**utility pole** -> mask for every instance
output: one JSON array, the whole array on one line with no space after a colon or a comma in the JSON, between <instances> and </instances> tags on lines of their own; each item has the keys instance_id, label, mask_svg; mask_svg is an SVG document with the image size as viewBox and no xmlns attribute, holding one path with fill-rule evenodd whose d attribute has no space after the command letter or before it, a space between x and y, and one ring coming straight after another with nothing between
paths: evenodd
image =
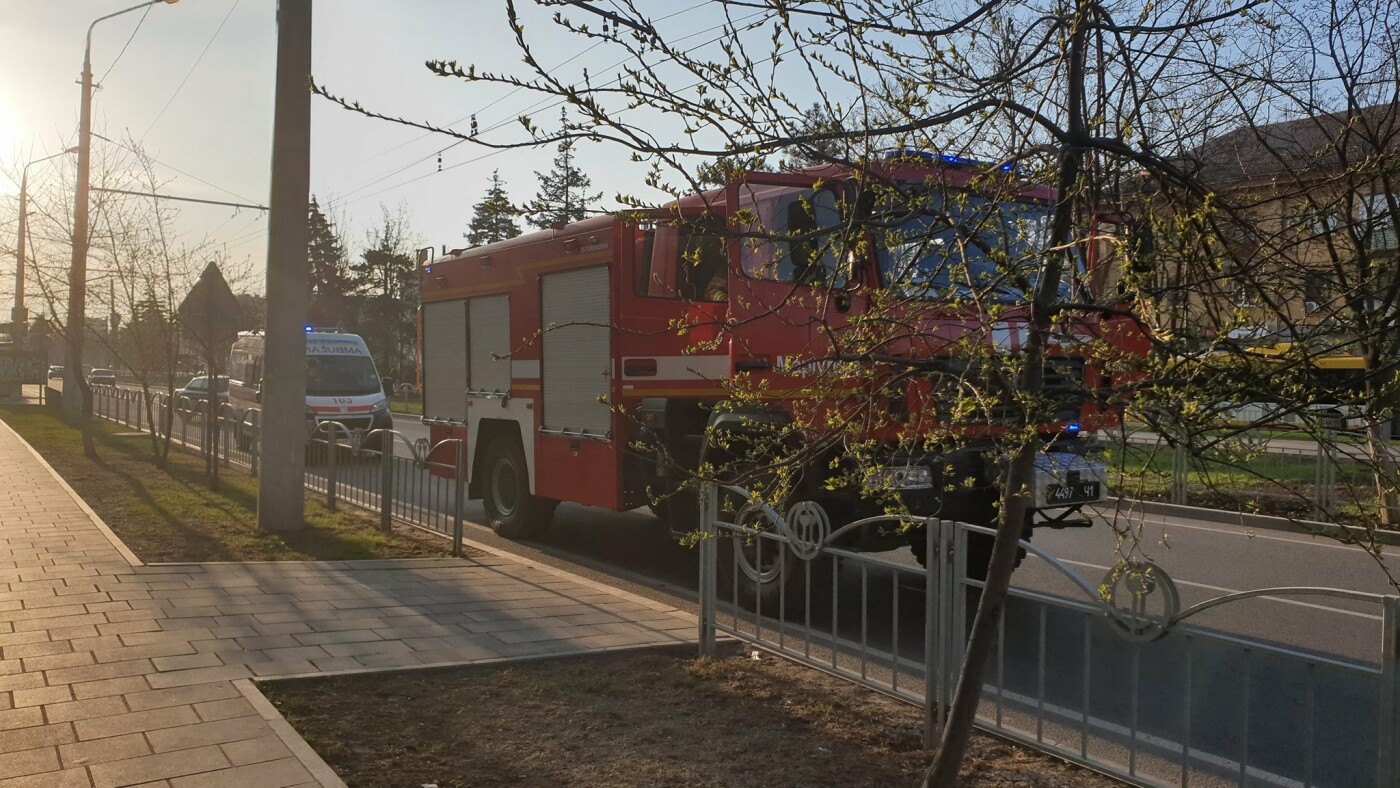
<instances>
[{"instance_id":1,"label":"utility pole","mask_svg":"<svg viewBox=\"0 0 1400 788\"><path fill-rule=\"evenodd\" d=\"M84 335L86 331L86 268L89 239L88 217L91 143L91 110L93 86L91 63L91 47L92 25L88 29L81 80L82 90L81 96L77 170L74 203L68 307L65 335L64 395L61 402L63 415L71 423L81 424L86 411L85 402L90 396L83 370ZM89 431L83 428L85 449L91 455Z\"/></svg>"},{"instance_id":2,"label":"utility pole","mask_svg":"<svg viewBox=\"0 0 1400 788\"><path fill-rule=\"evenodd\" d=\"M310 87L312 35L312 0L279 0L277 13L278 39L267 272L267 318L261 402L261 464L258 504L258 525L267 532L290 532L300 530L304 524L306 341L304 330L309 304L308 212L310 151Z\"/></svg>"},{"instance_id":3,"label":"utility pole","mask_svg":"<svg viewBox=\"0 0 1400 788\"><path fill-rule=\"evenodd\" d=\"M91 48L93 31L99 22L160 3L173 4L179 0L148 0L141 3L98 18L91 23L87 29L81 85L80 121L72 239L72 253L69 283L68 317L65 329L66 352L62 406L63 414L68 420L82 425L85 451L90 457L94 455L91 433L87 426L87 416L91 410L91 393L83 374L84 335L87 330L86 311L86 268L89 243L88 223L91 140L91 115L93 92L93 78L91 64Z\"/></svg>"}]
</instances>

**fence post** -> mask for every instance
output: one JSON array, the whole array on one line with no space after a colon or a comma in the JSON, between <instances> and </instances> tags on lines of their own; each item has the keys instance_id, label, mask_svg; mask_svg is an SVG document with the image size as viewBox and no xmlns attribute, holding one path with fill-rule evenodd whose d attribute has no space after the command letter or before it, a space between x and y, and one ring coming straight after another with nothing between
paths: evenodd
<instances>
[{"instance_id":1,"label":"fence post","mask_svg":"<svg viewBox=\"0 0 1400 788\"><path fill-rule=\"evenodd\" d=\"M138 401L136 423L136 429L143 432L143 420L144 412L147 406L147 398L146 391L143 389L138 396Z\"/></svg>"},{"instance_id":2,"label":"fence post","mask_svg":"<svg viewBox=\"0 0 1400 788\"><path fill-rule=\"evenodd\" d=\"M925 522L925 643L925 689L923 745L926 750L935 750L941 737L942 722L945 711L943 686L946 650L946 616L939 606L942 601L942 566L946 558L944 547L945 538L942 520L927 518Z\"/></svg>"},{"instance_id":3,"label":"fence post","mask_svg":"<svg viewBox=\"0 0 1400 788\"><path fill-rule=\"evenodd\" d=\"M699 517L702 536L699 546L699 629L698 636L700 657L711 657L715 656L715 608L717 577L717 525L715 521L717 507L718 491L716 485L708 483L701 487L699 498Z\"/></svg>"},{"instance_id":4,"label":"fence post","mask_svg":"<svg viewBox=\"0 0 1400 788\"><path fill-rule=\"evenodd\" d=\"M1382 694L1379 719L1378 754L1378 786L1393 785L1400 776L1400 753L1397 749L1396 737L1400 734L1400 655L1400 597L1388 596L1383 599L1383 633L1381 674Z\"/></svg>"},{"instance_id":5,"label":"fence post","mask_svg":"<svg viewBox=\"0 0 1400 788\"><path fill-rule=\"evenodd\" d=\"M215 428L218 432L216 443L222 451L224 468L229 468L231 459L230 454L231 449L230 445L233 441L233 437L227 427L228 422L221 410L215 418Z\"/></svg>"},{"instance_id":6,"label":"fence post","mask_svg":"<svg viewBox=\"0 0 1400 788\"><path fill-rule=\"evenodd\" d=\"M1315 478L1315 510L1320 520L1330 520L1332 514L1335 479L1335 466L1331 442L1335 435L1331 430L1323 429L1317 443Z\"/></svg>"},{"instance_id":7,"label":"fence post","mask_svg":"<svg viewBox=\"0 0 1400 788\"><path fill-rule=\"evenodd\" d=\"M338 446L338 430L336 422L328 422L329 429L327 430L328 436L326 444L327 450L327 477L326 506L331 511L336 511L337 462Z\"/></svg>"},{"instance_id":8,"label":"fence post","mask_svg":"<svg viewBox=\"0 0 1400 788\"><path fill-rule=\"evenodd\" d=\"M250 474L251 478L257 478L259 471L260 437L260 411L252 410L245 413L243 418L248 420L248 424L251 424L254 428L249 439L250 453ZM244 422L241 418L240 427L245 427Z\"/></svg>"},{"instance_id":9,"label":"fence post","mask_svg":"<svg viewBox=\"0 0 1400 788\"><path fill-rule=\"evenodd\" d=\"M1170 503L1181 505L1186 504L1188 482L1189 464L1184 440L1176 440L1172 448L1172 476L1170 492Z\"/></svg>"},{"instance_id":10,"label":"fence post","mask_svg":"<svg viewBox=\"0 0 1400 788\"><path fill-rule=\"evenodd\" d=\"M381 458L380 522L381 530L387 534L391 532L391 523L393 499L393 467L394 433L388 432L381 432L380 446Z\"/></svg>"},{"instance_id":11,"label":"fence post","mask_svg":"<svg viewBox=\"0 0 1400 788\"><path fill-rule=\"evenodd\" d=\"M462 552L463 528L463 516L465 489L466 457L465 442L458 438L455 446L456 450L455 463L453 519L453 539L452 556L461 558Z\"/></svg>"}]
</instances>

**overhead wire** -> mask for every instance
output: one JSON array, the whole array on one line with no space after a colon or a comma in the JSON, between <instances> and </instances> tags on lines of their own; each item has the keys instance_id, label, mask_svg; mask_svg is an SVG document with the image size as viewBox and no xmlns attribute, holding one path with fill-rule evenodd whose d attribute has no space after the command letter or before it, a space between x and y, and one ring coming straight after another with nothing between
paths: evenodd
<instances>
[{"instance_id":1,"label":"overhead wire","mask_svg":"<svg viewBox=\"0 0 1400 788\"><path fill-rule=\"evenodd\" d=\"M148 5L130 35L115 59L108 67L100 79L96 80L98 85L105 81L107 77L121 60L130 45L143 25L152 8Z\"/></svg>"},{"instance_id":2,"label":"overhead wire","mask_svg":"<svg viewBox=\"0 0 1400 788\"><path fill-rule=\"evenodd\" d=\"M94 137L128 151L147 158L153 163L157 164L205 185L249 203L254 203L258 201L227 189L183 170L159 159L139 148L109 138L93 132Z\"/></svg>"},{"instance_id":3,"label":"overhead wire","mask_svg":"<svg viewBox=\"0 0 1400 788\"><path fill-rule=\"evenodd\" d=\"M336 202L343 205L351 205L362 201L411 184L437 174L480 161L506 152L506 149L497 149L476 157L444 167L442 169L422 174L401 182L351 200L345 200L349 195L382 181L409 168L434 155L430 155L403 167L340 197ZM565 104L562 100L553 100L546 98L525 109L522 113L532 112L536 109L548 109ZM795 51L801 47L794 46L756 62L760 63L778 58ZM503 120L480 133L486 133L511 124L514 120ZM712 27L684 37L676 41L728 26L728 24ZM722 36L710 40L693 48L697 49L714 43L722 38ZM763 12L757 12L736 20L741 22ZM603 85L610 85L623 78L619 75ZM700 80L682 89L689 89L701 84ZM444 150L467 141L459 140ZM624 60L609 69L625 64Z\"/></svg>"},{"instance_id":4,"label":"overhead wire","mask_svg":"<svg viewBox=\"0 0 1400 788\"><path fill-rule=\"evenodd\" d=\"M185 86L227 24L228 20L240 4L241 0L234 0L231 6L197 58L187 71L175 90L159 112L142 133L141 137L142 141L160 120L182 91Z\"/></svg>"},{"instance_id":5,"label":"overhead wire","mask_svg":"<svg viewBox=\"0 0 1400 788\"><path fill-rule=\"evenodd\" d=\"M338 199L343 200L462 144L468 140L459 139L440 149L394 169L341 195ZM525 86L517 86L470 114L447 125L448 129L472 118L477 114L493 107L523 90ZM347 170L391 152L433 136L436 132L426 132L414 138L347 167ZM602 45L606 41L600 40L546 71L548 75ZM656 19L664 21L705 6L708 2L701 2ZM728 26L717 25L677 38L676 43ZM479 133L486 133L510 124L514 119L501 121ZM522 110L521 114L530 112L550 100L545 99ZM626 64L630 57L607 67L603 71L611 71ZM760 11L740 18L740 22L764 12ZM604 85L612 84L622 78L618 76ZM719 39L714 39L699 46L706 46ZM564 102L554 102L548 108L559 105ZM458 165L453 165L442 169L450 169Z\"/></svg>"}]
</instances>

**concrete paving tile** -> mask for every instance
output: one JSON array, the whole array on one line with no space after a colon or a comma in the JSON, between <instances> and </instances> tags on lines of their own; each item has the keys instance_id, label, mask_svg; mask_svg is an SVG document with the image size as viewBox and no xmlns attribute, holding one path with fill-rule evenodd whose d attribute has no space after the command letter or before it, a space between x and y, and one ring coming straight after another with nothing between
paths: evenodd
<instances>
[{"instance_id":1,"label":"concrete paving tile","mask_svg":"<svg viewBox=\"0 0 1400 788\"><path fill-rule=\"evenodd\" d=\"M11 692L15 690L43 686L47 683L42 673L14 673L16 674L0 675L0 692Z\"/></svg>"},{"instance_id":2,"label":"concrete paving tile","mask_svg":"<svg viewBox=\"0 0 1400 788\"><path fill-rule=\"evenodd\" d=\"M70 653L73 649L69 640L57 641L38 640L30 643L3 646L0 650L0 655L7 661L22 658L29 658Z\"/></svg>"},{"instance_id":3,"label":"concrete paving tile","mask_svg":"<svg viewBox=\"0 0 1400 788\"><path fill-rule=\"evenodd\" d=\"M15 690L12 694L12 703L15 708L38 705L62 703L73 700L70 685L58 685L56 686L40 687Z\"/></svg>"},{"instance_id":4,"label":"concrete paving tile","mask_svg":"<svg viewBox=\"0 0 1400 788\"><path fill-rule=\"evenodd\" d=\"M216 667L226 663L217 653L193 653L186 655L163 657L157 657L151 660L156 669L163 672L196 668Z\"/></svg>"},{"instance_id":5,"label":"concrete paving tile","mask_svg":"<svg viewBox=\"0 0 1400 788\"><path fill-rule=\"evenodd\" d=\"M225 681L250 677L251 673L243 665L228 665L220 667L200 668L151 675L147 679L152 688L165 688L183 686L214 681Z\"/></svg>"},{"instance_id":6,"label":"concrete paving tile","mask_svg":"<svg viewBox=\"0 0 1400 788\"><path fill-rule=\"evenodd\" d=\"M189 749L211 744L215 745L256 738L267 733L268 729L261 717L253 715L187 725L178 728L150 731L145 735L155 753Z\"/></svg>"},{"instance_id":7,"label":"concrete paving tile","mask_svg":"<svg viewBox=\"0 0 1400 788\"><path fill-rule=\"evenodd\" d=\"M413 651L401 641L371 641L369 642L328 644L323 647L328 654L335 657L358 656L373 654L396 653L408 653Z\"/></svg>"},{"instance_id":8,"label":"concrete paving tile","mask_svg":"<svg viewBox=\"0 0 1400 788\"><path fill-rule=\"evenodd\" d=\"M93 654L89 652L78 652L74 653L61 653L25 658L23 659L24 671L29 672L39 672L57 669L91 665L96 662Z\"/></svg>"},{"instance_id":9,"label":"concrete paving tile","mask_svg":"<svg viewBox=\"0 0 1400 788\"><path fill-rule=\"evenodd\" d=\"M197 724L199 719L192 706L175 706L130 713L76 720L73 724L79 740L90 740L136 732L143 732L178 726Z\"/></svg>"},{"instance_id":10,"label":"concrete paving tile","mask_svg":"<svg viewBox=\"0 0 1400 788\"><path fill-rule=\"evenodd\" d=\"M141 733L131 733L104 738L60 745L58 749L60 757L65 767L77 767L112 761L124 760L150 754L152 751L145 738Z\"/></svg>"},{"instance_id":11,"label":"concrete paving tile","mask_svg":"<svg viewBox=\"0 0 1400 788\"><path fill-rule=\"evenodd\" d=\"M195 710L203 721L208 722L258 714L257 710L241 696L227 699L209 701L195 704Z\"/></svg>"},{"instance_id":12,"label":"concrete paving tile","mask_svg":"<svg viewBox=\"0 0 1400 788\"><path fill-rule=\"evenodd\" d=\"M18 777L56 771L62 767L56 746L47 746L38 748L0 754L0 778Z\"/></svg>"},{"instance_id":13,"label":"concrete paving tile","mask_svg":"<svg viewBox=\"0 0 1400 788\"><path fill-rule=\"evenodd\" d=\"M73 690L75 698L82 699L139 692L151 689L150 685L144 676L132 676L73 684Z\"/></svg>"},{"instance_id":14,"label":"concrete paving tile","mask_svg":"<svg viewBox=\"0 0 1400 788\"><path fill-rule=\"evenodd\" d=\"M71 725L66 723L39 725L6 731L0 738L0 752L11 752L59 745L75 741L76 735Z\"/></svg>"},{"instance_id":15,"label":"concrete paving tile","mask_svg":"<svg viewBox=\"0 0 1400 788\"><path fill-rule=\"evenodd\" d=\"M383 639L377 632L367 629L360 630L349 630L322 632L318 631L292 635L298 642L304 645L323 645L337 643L344 643L374 641Z\"/></svg>"},{"instance_id":16,"label":"concrete paving tile","mask_svg":"<svg viewBox=\"0 0 1400 788\"><path fill-rule=\"evenodd\" d=\"M208 746L195 749L163 753L93 765L89 770L96 788L117 788L155 779L171 779L183 776L222 769L231 765L217 746Z\"/></svg>"},{"instance_id":17,"label":"concrete paving tile","mask_svg":"<svg viewBox=\"0 0 1400 788\"><path fill-rule=\"evenodd\" d=\"M180 705L197 705L201 703L241 697L238 691L230 682L216 682L164 689L149 690L125 695L125 701L132 711L136 711Z\"/></svg>"},{"instance_id":18,"label":"concrete paving tile","mask_svg":"<svg viewBox=\"0 0 1400 788\"><path fill-rule=\"evenodd\" d=\"M46 671L47 680L49 684L87 682L96 680L138 676L155 672L154 667L149 659L132 660L74 667L69 667Z\"/></svg>"},{"instance_id":19,"label":"concrete paving tile","mask_svg":"<svg viewBox=\"0 0 1400 788\"><path fill-rule=\"evenodd\" d=\"M280 661L254 662L247 663L246 667L255 676L261 678L300 675L314 672L316 668L309 660L282 660Z\"/></svg>"},{"instance_id":20,"label":"concrete paving tile","mask_svg":"<svg viewBox=\"0 0 1400 788\"><path fill-rule=\"evenodd\" d=\"M45 716L51 723L66 722L85 718L108 716L125 713L130 710L120 694L46 705L42 708Z\"/></svg>"},{"instance_id":21,"label":"concrete paving tile","mask_svg":"<svg viewBox=\"0 0 1400 788\"><path fill-rule=\"evenodd\" d=\"M242 788L246 786L258 786L262 788L287 788L312 780L312 775L295 757L282 759L235 767L230 769L178 778L171 780L172 788Z\"/></svg>"},{"instance_id":22,"label":"concrete paving tile","mask_svg":"<svg viewBox=\"0 0 1400 788\"><path fill-rule=\"evenodd\" d=\"M0 788L90 788L91 784L86 768L64 769L60 771L51 771L31 775L0 780Z\"/></svg>"},{"instance_id":23,"label":"concrete paving tile","mask_svg":"<svg viewBox=\"0 0 1400 788\"><path fill-rule=\"evenodd\" d=\"M226 756L235 765L246 765L290 757L291 753L278 736L268 733L258 738L228 743L220 745Z\"/></svg>"}]
</instances>

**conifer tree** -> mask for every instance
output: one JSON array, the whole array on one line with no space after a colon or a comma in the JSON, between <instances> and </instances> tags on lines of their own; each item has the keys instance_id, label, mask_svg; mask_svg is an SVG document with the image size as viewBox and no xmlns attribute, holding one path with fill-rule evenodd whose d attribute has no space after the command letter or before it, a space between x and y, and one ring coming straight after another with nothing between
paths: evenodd
<instances>
[{"instance_id":1,"label":"conifer tree","mask_svg":"<svg viewBox=\"0 0 1400 788\"><path fill-rule=\"evenodd\" d=\"M588 205L601 199L602 192L590 194L591 179L574 165L571 140L560 144L552 169L548 174L536 172L540 185L536 197L527 204L525 211L529 222L537 228L546 228L558 224L578 221L586 217Z\"/></svg>"},{"instance_id":2,"label":"conifer tree","mask_svg":"<svg viewBox=\"0 0 1400 788\"><path fill-rule=\"evenodd\" d=\"M491 179L491 184L482 200L474 206L468 233L464 234L470 244L475 247L515 237L521 233L521 229L516 221L519 212L510 202L498 170L494 170Z\"/></svg>"},{"instance_id":3,"label":"conifer tree","mask_svg":"<svg viewBox=\"0 0 1400 788\"><path fill-rule=\"evenodd\" d=\"M336 325L344 321L347 297L355 288L350 276L348 258L341 239L313 196L308 209L309 238L308 247L312 293L309 318L317 325Z\"/></svg>"}]
</instances>

